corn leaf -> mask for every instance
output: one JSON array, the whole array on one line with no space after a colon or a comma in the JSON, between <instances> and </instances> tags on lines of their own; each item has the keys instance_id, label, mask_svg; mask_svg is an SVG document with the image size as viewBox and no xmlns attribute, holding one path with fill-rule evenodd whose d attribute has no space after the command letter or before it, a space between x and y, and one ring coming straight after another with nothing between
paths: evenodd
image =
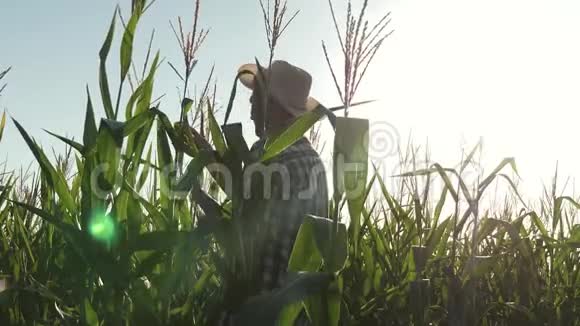
<instances>
[{"instance_id":1,"label":"corn leaf","mask_svg":"<svg viewBox=\"0 0 580 326\"><path fill-rule=\"evenodd\" d=\"M286 286L278 290L252 299L243 306L235 318L239 321L241 325L261 325L266 326L275 325L282 310L290 304L298 302L327 289L333 278L332 274L324 273L304 272L306 273L297 273Z\"/></svg>"},{"instance_id":2,"label":"corn leaf","mask_svg":"<svg viewBox=\"0 0 580 326\"><path fill-rule=\"evenodd\" d=\"M226 143L222 131L217 122L214 115L213 109L208 97L207 101L208 107L208 120L210 131L212 137L213 143L218 153L223 156L227 150Z\"/></svg>"},{"instance_id":3,"label":"corn leaf","mask_svg":"<svg viewBox=\"0 0 580 326\"><path fill-rule=\"evenodd\" d=\"M6 123L6 114L5 111L2 115L2 118L0 120L0 140L1 142L2 138Z\"/></svg>"},{"instance_id":4,"label":"corn leaf","mask_svg":"<svg viewBox=\"0 0 580 326\"><path fill-rule=\"evenodd\" d=\"M155 231L141 234L136 237L130 248L130 251L166 251L184 244L191 236L189 232L179 231Z\"/></svg>"},{"instance_id":5,"label":"corn leaf","mask_svg":"<svg viewBox=\"0 0 580 326\"><path fill-rule=\"evenodd\" d=\"M193 106L194 103L193 100L192 100L188 98L183 98L181 106L182 112L184 112L184 114L188 114L191 110Z\"/></svg>"},{"instance_id":6,"label":"corn leaf","mask_svg":"<svg viewBox=\"0 0 580 326\"><path fill-rule=\"evenodd\" d=\"M14 123L30 149L35 157L47 179L51 187L55 190L63 204L69 211L73 215L75 215L77 211L77 207L63 175L57 172L44 153L32 138L28 134L24 129L17 121L13 119Z\"/></svg>"},{"instance_id":7,"label":"corn leaf","mask_svg":"<svg viewBox=\"0 0 580 326\"><path fill-rule=\"evenodd\" d=\"M229 149L235 152L235 155L240 158L243 162L247 162L249 158L249 148L243 136L243 131L242 126L239 122L235 124L230 124L222 126L222 129Z\"/></svg>"},{"instance_id":8,"label":"corn leaf","mask_svg":"<svg viewBox=\"0 0 580 326\"><path fill-rule=\"evenodd\" d=\"M80 154L84 153L85 149L85 148L82 144L78 143L73 140L57 135L49 131L45 130L43 130L52 136L62 141L66 144L78 151Z\"/></svg>"},{"instance_id":9,"label":"corn leaf","mask_svg":"<svg viewBox=\"0 0 580 326\"><path fill-rule=\"evenodd\" d=\"M269 160L279 154L287 148L303 137L306 132L317 122L324 116L325 112L323 109L319 108L303 115L295 121L285 130L279 135L267 141L264 153L261 159L262 162Z\"/></svg>"},{"instance_id":10,"label":"corn leaf","mask_svg":"<svg viewBox=\"0 0 580 326\"><path fill-rule=\"evenodd\" d=\"M85 298L84 303L81 310L83 318L84 321L86 325L94 326L98 326L99 322L98 317L91 304L88 298Z\"/></svg>"},{"instance_id":11,"label":"corn leaf","mask_svg":"<svg viewBox=\"0 0 580 326\"><path fill-rule=\"evenodd\" d=\"M117 10L116 8L107 34L107 35L99 53L100 60L99 77L99 82L102 100L106 115L107 119L114 119L114 113L112 101L110 91L106 68L106 62L111 46L114 34L115 27L116 21Z\"/></svg>"},{"instance_id":12,"label":"corn leaf","mask_svg":"<svg viewBox=\"0 0 580 326\"><path fill-rule=\"evenodd\" d=\"M83 143L86 148L92 148L96 143L97 133L97 129L95 119L94 111L89 90L87 85L86 93L87 91L87 104L85 118L83 137Z\"/></svg>"},{"instance_id":13,"label":"corn leaf","mask_svg":"<svg viewBox=\"0 0 580 326\"><path fill-rule=\"evenodd\" d=\"M368 152L369 130L369 121L365 119L343 118L341 117L336 120L336 132L333 152L335 165L334 170L335 183L338 187L338 192L346 194L348 205L350 220L350 226L349 230L351 239L358 239L361 226L360 220L365 198L368 173ZM358 256L358 241L354 241L354 254Z\"/></svg>"},{"instance_id":14,"label":"corn leaf","mask_svg":"<svg viewBox=\"0 0 580 326\"><path fill-rule=\"evenodd\" d=\"M130 68L133 52L133 43L137 25L141 17L142 12L142 8L136 8L133 12L130 18L123 35L120 53L120 58L121 68L120 73L121 81L124 81Z\"/></svg>"}]
</instances>

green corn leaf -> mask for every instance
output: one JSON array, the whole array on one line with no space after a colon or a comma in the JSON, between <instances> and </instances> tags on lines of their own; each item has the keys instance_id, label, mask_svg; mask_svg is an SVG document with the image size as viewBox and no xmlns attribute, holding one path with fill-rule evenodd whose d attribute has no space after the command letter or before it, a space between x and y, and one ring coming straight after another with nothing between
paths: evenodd
<instances>
[{"instance_id":1,"label":"green corn leaf","mask_svg":"<svg viewBox=\"0 0 580 326\"><path fill-rule=\"evenodd\" d=\"M145 258L141 260L138 264L134 275L138 277L150 275L155 269L159 265L166 261L168 253L163 251L155 251Z\"/></svg>"},{"instance_id":2,"label":"green corn leaf","mask_svg":"<svg viewBox=\"0 0 580 326\"><path fill-rule=\"evenodd\" d=\"M328 272L337 272L343 269L345 263L347 258L347 237L346 226L340 222L337 229L334 222L330 219L308 215L305 218L299 230L289 262L289 270L294 271L317 271L323 261Z\"/></svg>"},{"instance_id":3,"label":"green corn leaf","mask_svg":"<svg viewBox=\"0 0 580 326\"><path fill-rule=\"evenodd\" d=\"M279 135L268 141L267 141L264 154L261 159L262 162L269 160L279 154L298 140L303 137L306 132L317 122L324 116L325 112L323 109L319 108L301 116L289 127Z\"/></svg>"},{"instance_id":4,"label":"green corn leaf","mask_svg":"<svg viewBox=\"0 0 580 326\"><path fill-rule=\"evenodd\" d=\"M323 262L323 259L321 251L318 247L314 230L314 226L312 224L305 221L298 232L288 265L288 269L295 272L302 271L315 271L319 270ZM326 239L331 238L329 234L326 238Z\"/></svg>"},{"instance_id":5,"label":"green corn leaf","mask_svg":"<svg viewBox=\"0 0 580 326\"><path fill-rule=\"evenodd\" d=\"M376 102L375 100L366 100L368 101L364 101L353 103L349 105L349 109L354 107L363 105L371 103ZM332 112L339 111L345 109L345 107L344 105L340 105L342 106L338 106L329 108L327 109Z\"/></svg>"},{"instance_id":6,"label":"green corn leaf","mask_svg":"<svg viewBox=\"0 0 580 326\"><path fill-rule=\"evenodd\" d=\"M376 272L375 266L375 262L373 254L371 247L363 243L361 246L361 251L363 255L364 266L363 269L366 275L365 276L367 280L372 280L374 276L375 270ZM365 296L369 294L370 290L370 281L367 288L365 285L364 293L365 291Z\"/></svg>"},{"instance_id":7,"label":"green corn leaf","mask_svg":"<svg viewBox=\"0 0 580 326\"><path fill-rule=\"evenodd\" d=\"M164 130L164 131L171 141L176 151L181 151L192 157L197 157L198 147L203 149L207 148L211 149L211 145L192 128L178 124L174 127L167 116L163 112L157 112L158 118L158 129L160 128Z\"/></svg>"},{"instance_id":8,"label":"green corn leaf","mask_svg":"<svg viewBox=\"0 0 580 326\"><path fill-rule=\"evenodd\" d=\"M100 59L99 78L99 82L103 104L107 119L114 119L114 113L107 74L106 67L106 62L111 46L114 34L116 19L117 12L118 8L116 8L113 17L105 40L100 50L99 55Z\"/></svg>"},{"instance_id":9,"label":"green corn leaf","mask_svg":"<svg viewBox=\"0 0 580 326\"><path fill-rule=\"evenodd\" d=\"M312 320L312 325L319 325L338 326L341 315L340 314L340 309L342 302L342 292L343 284L342 277L337 277L336 280L329 285L327 291L321 292L317 295L310 296L304 300L304 304L308 313Z\"/></svg>"},{"instance_id":10,"label":"green corn leaf","mask_svg":"<svg viewBox=\"0 0 580 326\"><path fill-rule=\"evenodd\" d=\"M395 175L392 177L409 177L422 176L426 176L430 174L438 173L440 169L441 170L445 172L449 172L454 174L457 175L456 171L452 169L440 167L438 170L435 166L432 167L428 169L419 169L401 174Z\"/></svg>"},{"instance_id":11,"label":"green corn leaf","mask_svg":"<svg viewBox=\"0 0 580 326\"><path fill-rule=\"evenodd\" d=\"M129 185L125 183L124 186L126 190L130 191L133 197L137 199L149 215L149 217L157 227L159 229L163 229L167 228L170 224L169 225L169 220L164 214L164 213L157 208L148 200L142 197L132 189Z\"/></svg>"},{"instance_id":12,"label":"green corn leaf","mask_svg":"<svg viewBox=\"0 0 580 326\"><path fill-rule=\"evenodd\" d=\"M128 136L126 149L125 151L130 158L128 161L127 159L123 168L125 172L126 177L130 184L134 185L136 181L137 175L139 168L142 163L142 156L153 126L156 114L159 112L156 107L139 113L135 116L127 121L125 127L124 134ZM151 166L149 157L144 165L147 169Z\"/></svg>"},{"instance_id":13,"label":"green corn leaf","mask_svg":"<svg viewBox=\"0 0 580 326\"><path fill-rule=\"evenodd\" d=\"M230 124L222 126L222 129L229 148L234 151L237 157L241 158L242 162L247 162L249 158L249 148L243 136L243 131L242 126L239 122L235 124Z\"/></svg>"},{"instance_id":14,"label":"green corn leaf","mask_svg":"<svg viewBox=\"0 0 580 326\"><path fill-rule=\"evenodd\" d=\"M472 195L471 195L467 186L456 170L448 168L443 168L440 164L436 163L429 169L420 169L413 171L397 175L394 175L394 177L409 177L426 176L435 173L440 175L444 181L446 187L443 194L441 196L443 199L449 190L454 200L457 201L459 197L458 198L458 193L453 186L447 172L457 176L460 189L466 198L469 203L473 202Z\"/></svg>"},{"instance_id":15,"label":"green corn leaf","mask_svg":"<svg viewBox=\"0 0 580 326\"><path fill-rule=\"evenodd\" d=\"M141 91L137 101L136 106L135 114L139 114L146 111L150 108L153 94L155 76L158 66L159 68L160 53L158 50L154 59L148 75L143 83L142 87L142 91Z\"/></svg>"},{"instance_id":16,"label":"green corn leaf","mask_svg":"<svg viewBox=\"0 0 580 326\"><path fill-rule=\"evenodd\" d=\"M469 258L464 269L462 278L465 280L474 279L480 278L493 272L494 267L498 266L498 262L502 256L494 256L496 257L488 256L474 256Z\"/></svg>"},{"instance_id":17,"label":"green corn leaf","mask_svg":"<svg viewBox=\"0 0 580 326\"><path fill-rule=\"evenodd\" d=\"M523 317L524 315L531 324L535 324L537 319L533 313L526 307L522 305L518 304L514 302L493 302L486 307L485 311L483 311L479 320L478 324L484 325L487 316L491 314L495 314L494 310L495 311L501 311L505 308L511 311L520 313Z\"/></svg>"},{"instance_id":18,"label":"green corn leaf","mask_svg":"<svg viewBox=\"0 0 580 326\"><path fill-rule=\"evenodd\" d=\"M148 163L143 164L143 168L136 186L137 191L141 191L147 180L149 176L150 170L152 165L149 162L151 161L152 153L152 145L150 145L147 153L146 160L144 160Z\"/></svg>"},{"instance_id":19,"label":"green corn leaf","mask_svg":"<svg viewBox=\"0 0 580 326\"><path fill-rule=\"evenodd\" d=\"M441 165L437 163L436 162L433 166L443 180L446 186L454 200L456 203L459 199L459 196L447 174L445 169L443 169Z\"/></svg>"},{"instance_id":20,"label":"green corn leaf","mask_svg":"<svg viewBox=\"0 0 580 326\"><path fill-rule=\"evenodd\" d=\"M102 167L104 169L100 175L99 184L101 190L107 192L112 191L118 178L118 172L123 142L124 123L112 120L102 119L101 122L98 133L96 148L98 167Z\"/></svg>"},{"instance_id":21,"label":"green corn leaf","mask_svg":"<svg viewBox=\"0 0 580 326\"><path fill-rule=\"evenodd\" d=\"M136 210L132 213L129 212L129 193L123 189L115 196L113 209L114 215L117 221L121 223L127 223L127 237L131 238L132 237L139 232L140 224L142 217L142 213L140 210Z\"/></svg>"},{"instance_id":22,"label":"green corn leaf","mask_svg":"<svg viewBox=\"0 0 580 326\"><path fill-rule=\"evenodd\" d=\"M71 194L66 181L63 175L57 172L44 153L32 138L28 134L24 129L17 121L13 119L14 123L30 149L35 157L41 168L41 169L46 176L49 183L58 195L63 204L69 211L72 215L76 215L77 209L76 204Z\"/></svg>"},{"instance_id":23,"label":"green corn leaf","mask_svg":"<svg viewBox=\"0 0 580 326\"><path fill-rule=\"evenodd\" d=\"M167 137L166 128L162 123L157 123L157 163L161 170L158 181L159 183L159 202L162 207L168 207L169 203L169 196L170 185L175 176L174 166L172 156L172 154ZM173 128L170 124L169 127Z\"/></svg>"},{"instance_id":24,"label":"green corn leaf","mask_svg":"<svg viewBox=\"0 0 580 326\"><path fill-rule=\"evenodd\" d=\"M156 301L150 293L146 289L140 288L131 296L132 304L131 315L127 319L133 323L137 325L141 325L160 326L164 324L161 320L161 316L159 316L159 308L155 305Z\"/></svg>"},{"instance_id":25,"label":"green corn leaf","mask_svg":"<svg viewBox=\"0 0 580 326\"><path fill-rule=\"evenodd\" d=\"M126 120L128 120L132 118L134 113L134 109L135 105L137 102L142 96L144 90L143 90L145 85L142 83L134 90L129 99L127 102L125 110L125 116Z\"/></svg>"},{"instance_id":26,"label":"green corn leaf","mask_svg":"<svg viewBox=\"0 0 580 326\"><path fill-rule=\"evenodd\" d=\"M297 273L286 286L276 291L253 298L246 303L241 309L235 318L240 321L240 325L275 325L283 309L290 304L298 302L326 290L333 279L333 275L326 273L317 273L312 272L308 273Z\"/></svg>"},{"instance_id":27,"label":"green corn leaf","mask_svg":"<svg viewBox=\"0 0 580 326\"><path fill-rule=\"evenodd\" d=\"M142 12L142 8L137 8L133 13L127 24L126 28L124 32L122 42L120 54L121 70L120 69L121 75L121 81L124 81L130 68L133 52L133 43L137 25L141 17Z\"/></svg>"},{"instance_id":28,"label":"green corn leaf","mask_svg":"<svg viewBox=\"0 0 580 326\"><path fill-rule=\"evenodd\" d=\"M66 223L45 211L37 208L28 204L14 201L12 203L25 209L46 221L58 228L62 232L66 235L68 239L74 244L73 248L84 258L86 258L85 251L84 252L85 247L84 238L80 231L71 225Z\"/></svg>"},{"instance_id":29,"label":"green corn leaf","mask_svg":"<svg viewBox=\"0 0 580 326\"><path fill-rule=\"evenodd\" d=\"M442 237L447 229L451 229L450 224L450 218L448 218L436 226L436 227L429 236L426 244L427 258L431 257L435 251L436 248L446 243L448 239Z\"/></svg>"},{"instance_id":30,"label":"green corn leaf","mask_svg":"<svg viewBox=\"0 0 580 326\"><path fill-rule=\"evenodd\" d=\"M4 202L4 201L8 199L8 196L9 192L12 188L13 184L12 183L13 177L11 174L5 182L4 185L0 185L0 204L1 206Z\"/></svg>"},{"instance_id":31,"label":"green corn leaf","mask_svg":"<svg viewBox=\"0 0 580 326\"><path fill-rule=\"evenodd\" d=\"M438 225L438 222L440 218L441 214L443 208L447 197L448 189L447 187L444 187L442 191L434 212L434 220L433 225Z\"/></svg>"},{"instance_id":32,"label":"green corn leaf","mask_svg":"<svg viewBox=\"0 0 580 326\"><path fill-rule=\"evenodd\" d=\"M479 228L477 231L477 238L472 240L479 244L481 241L485 240L485 238L489 237L492 233L500 227L493 219L484 219L479 226Z\"/></svg>"},{"instance_id":33,"label":"green corn leaf","mask_svg":"<svg viewBox=\"0 0 580 326\"><path fill-rule=\"evenodd\" d=\"M518 225L522 220L521 218L511 223L507 221L500 220L498 219L488 218L483 221L490 224L489 228L493 229L497 229L501 228L507 232L515 246L518 250L521 255L527 258L532 257L531 249L521 238Z\"/></svg>"},{"instance_id":34,"label":"green corn leaf","mask_svg":"<svg viewBox=\"0 0 580 326\"><path fill-rule=\"evenodd\" d=\"M36 262L35 256L32 250L32 248L30 238L31 234L24 224L22 217L19 213L20 212L15 211L12 215L16 220L18 225L20 238L22 239L25 245L28 256L31 260L34 265Z\"/></svg>"},{"instance_id":35,"label":"green corn leaf","mask_svg":"<svg viewBox=\"0 0 580 326\"><path fill-rule=\"evenodd\" d=\"M554 205L561 208L564 201L566 201L571 204L574 208L579 209L580 209L580 203L579 203L571 197L567 196L561 196L563 197L558 197L556 200L556 204Z\"/></svg>"},{"instance_id":36,"label":"green corn leaf","mask_svg":"<svg viewBox=\"0 0 580 326\"><path fill-rule=\"evenodd\" d=\"M135 133L141 129L145 126L152 123L154 121L156 114L157 110L151 109L153 110L148 110L140 113L136 115L128 121L121 125L122 127L122 137L126 137L131 135Z\"/></svg>"},{"instance_id":37,"label":"green corn leaf","mask_svg":"<svg viewBox=\"0 0 580 326\"><path fill-rule=\"evenodd\" d=\"M540 219L536 212L530 212L529 215L531 216L533 223L539 230L543 237L548 238L549 238L549 234L544 224Z\"/></svg>"},{"instance_id":38,"label":"green corn leaf","mask_svg":"<svg viewBox=\"0 0 580 326\"><path fill-rule=\"evenodd\" d=\"M482 140L479 140L478 142L472 150L465 159L462 164L460 171L460 173L464 171L469 165L472 162L473 158L477 152L477 150L481 148L482 144Z\"/></svg>"},{"instance_id":39,"label":"green corn leaf","mask_svg":"<svg viewBox=\"0 0 580 326\"><path fill-rule=\"evenodd\" d=\"M184 114L188 114L191 110L193 106L194 103L193 100L192 100L188 98L183 98L181 106L182 112L184 112Z\"/></svg>"},{"instance_id":40,"label":"green corn leaf","mask_svg":"<svg viewBox=\"0 0 580 326\"><path fill-rule=\"evenodd\" d=\"M346 226L341 223L337 226L333 220L314 216L306 216L298 232L288 265L289 271L297 272L300 271L308 271L312 272L319 271L323 263L327 272L337 272L343 269L347 259L347 235ZM294 304L285 308L282 313L280 322L286 325L292 325L301 310L301 305ZM336 302L336 294L328 293L329 299L328 306L331 319L336 319L340 314L340 297ZM316 311L321 312L319 306L318 295L307 301L307 307L312 311Z\"/></svg>"},{"instance_id":41,"label":"green corn leaf","mask_svg":"<svg viewBox=\"0 0 580 326\"><path fill-rule=\"evenodd\" d=\"M562 196L557 198L556 197L554 204L554 214L552 226L552 230L556 230L557 227L559 223L563 223L562 220L562 206L565 201L566 201L572 205L577 209L580 209L580 204L577 202L572 198L568 196Z\"/></svg>"},{"instance_id":42,"label":"green corn leaf","mask_svg":"<svg viewBox=\"0 0 580 326\"><path fill-rule=\"evenodd\" d=\"M86 148L92 148L96 143L97 133L97 129L95 119L94 111L89 90L87 85L86 93L87 91L87 103L85 119L84 128L83 138L83 142Z\"/></svg>"},{"instance_id":43,"label":"green corn leaf","mask_svg":"<svg viewBox=\"0 0 580 326\"><path fill-rule=\"evenodd\" d=\"M84 303L81 310L84 322L86 325L95 326L99 326L99 322L98 317L91 304L87 298L85 298Z\"/></svg>"},{"instance_id":44,"label":"green corn leaf","mask_svg":"<svg viewBox=\"0 0 580 326\"><path fill-rule=\"evenodd\" d=\"M179 246L186 242L191 236L189 232L179 231L154 231L152 232L144 233L137 236L130 248L131 252L138 251L165 251Z\"/></svg>"},{"instance_id":45,"label":"green corn leaf","mask_svg":"<svg viewBox=\"0 0 580 326\"><path fill-rule=\"evenodd\" d=\"M360 220L365 198L368 173L368 154L369 132L369 121L365 119L341 118L336 119L336 131L334 147L334 177L337 179L335 183L338 187L338 192L346 194L350 216L350 226L349 230L351 239L358 239L361 226ZM354 254L358 256L358 241L354 241Z\"/></svg>"},{"instance_id":46,"label":"green corn leaf","mask_svg":"<svg viewBox=\"0 0 580 326\"><path fill-rule=\"evenodd\" d=\"M2 115L2 118L0 120L0 140L1 142L2 138L6 123L6 114L5 111Z\"/></svg>"},{"instance_id":47,"label":"green corn leaf","mask_svg":"<svg viewBox=\"0 0 580 326\"><path fill-rule=\"evenodd\" d=\"M240 71L236 76L234 80L234 81L230 96L226 110L224 121L224 125L226 125L227 124L232 111L235 98L237 90L237 85L240 78L243 74L250 73L247 71Z\"/></svg>"},{"instance_id":48,"label":"green corn leaf","mask_svg":"<svg viewBox=\"0 0 580 326\"><path fill-rule=\"evenodd\" d=\"M76 150L81 154L85 152L85 148L83 145L72 140L55 134L49 131L45 130L43 130L52 136L62 141L66 144L70 146Z\"/></svg>"},{"instance_id":49,"label":"green corn leaf","mask_svg":"<svg viewBox=\"0 0 580 326\"><path fill-rule=\"evenodd\" d=\"M371 217L372 213L375 209L378 202L374 203L372 208L368 211L363 208L363 214L365 226L368 228L372 241L374 250L378 253L378 258L385 257L387 253L385 247L382 242L379 235L378 230L371 222Z\"/></svg>"},{"instance_id":50,"label":"green corn leaf","mask_svg":"<svg viewBox=\"0 0 580 326\"><path fill-rule=\"evenodd\" d=\"M201 151L197 157L192 159L188 165L184 173L173 190L177 195L177 193L185 195L189 193L193 189L200 189L198 178L203 171L205 167L209 164L214 161L214 153L205 151Z\"/></svg>"},{"instance_id":51,"label":"green corn leaf","mask_svg":"<svg viewBox=\"0 0 580 326\"><path fill-rule=\"evenodd\" d=\"M207 286L207 284L214 272L213 269L206 265L202 268L204 269L202 274L197 280L193 288L193 295L195 296L200 295Z\"/></svg>"},{"instance_id":52,"label":"green corn leaf","mask_svg":"<svg viewBox=\"0 0 580 326\"><path fill-rule=\"evenodd\" d=\"M147 165L154 169L155 170L160 171L161 169L155 164L151 161L148 161L144 159L140 159L136 161L138 162L137 163L141 165ZM124 160L130 160L130 156L129 158L128 156L123 154L121 157ZM151 143L150 146L152 146Z\"/></svg>"},{"instance_id":53,"label":"green corn leaf","mask_svg":"<svg viewBox=\"0 0 580 326\"><path fill-rule=\"evenodd\" d=\"M394 216L398 221L406 215L404 211L400 205L393 197L389 192L384 182L383 178L378 178L378 180L382 194L383 198L387 203ZM373 164L373 166L375 173L378 173L377 167Z\"/></svg>"},{"instance_id":54,"label":"green corn leaf","mask_svg":"<svg viewBox=\"0 0 580 326\"><path fill-rule=\"evenodd\" d=\"M408 177L421 176L425 176L433 173L436 172L436 169L419 169L417 170L396 175L392 176L395 177L402 177L404 178Z\"/></svg>"},{"instance_id":55,"label":"green corn leaf","mask_svg":"<svg viewBox=\"0 0 580 326\"><path fill-rule=\"evenodd\" d=\"M183 280L186 274L187 261L190 257L191 253L195 248L196 243L192 242L187 242L181 246L176 249L177 251L175 257L175 263L172 269L171 273L165 276L160 286L159 290L159 294L160 298L164 299L168 298L174 294L177 288Z\"/></svg>"},{"instance_id":56,"label":"green corn leaf","mask_svg":"<svg viewBox=\"0 0 580 326\"><path fill-rule=\"evenodd\" d=\"M498 176L506 180L510 186L510 189L511 187L513 193L517 196L521 204L527 209L527 205L520 194L513 180L508 176L504 174L498 174Z\"/></svg>"},{"instance_id":57,"label":"green corn leaf","mask_svg":"<svg viewBox=\"0 0 580 326\"><path fill-rule=\"evenodd\" d=\"M452 169L451 168L451 172L457 177L459 188L463 194L467 202L470 206L470 209L473 210L474 206L473 202L474 203L473 197L463 179L457 172L456 170Z\"/></svg>"},{"instance_id":58,"label":"green corn leaf","mask_svg":"<svg viewBox=\"0 0 580 326\"><path fill-rule=\"evenodd\" d=\"M218 163L218 169L213 168L209 171L215 182L226 195L231 199L237 202L238 198L234 190L238 185L240 179L236 177L242 174L242 162L248 162L249 158L249 149L244 139L241 124L233 124L222 126L224 141L227 141L227 147L224 145L225 153L218 155L214 155L215 162L210 163ZM203 147L212 148L202 144Z\"/></svg>"},{"instance_id":59,"label":"green corn leaf","mask_svg":"<svg viewBox=\"0 0 580 326\"><path fill-rule=\"evenodd\" d=\"M81 219L80 223L82 229L87 229L91 218L95 211L104 211L104 204L102 199L97 198L97 194L94 190L94 181L91 174L94 172L97 165L96 153L93 151L85 154L85 159L82 163L82 168L79 164L78 170L82 171L80 185L81 201L80 199Z\"/></svg>"},{"instance_id":60,"label":"green corn leaf","mask_svg":"<svg viewBox=\"0 0 580 326\"><path fill-rule=\"evenodd\" d=\"M206 214L205 218L207 222L216 223L224 214L224 208L221 206L213 199L200 189L198 187L197 189L193 189L192 194L193 197L196 202L204 212Z\"/></svg>"},{"instance_id":61,"label":"green corn leaf","mask_svg":"<svg viewBox=\"0 0 580 326\"><path fill-rule=\"evenodd\" d=\"M489 176L484 179L478 186L480 194L481 192L482 194L485 190L491 183L502 169L508 165L510 165L511 166L513 171L517 173L517 169L515 163L515 159L513 158L505 158L489 175Z\"/></svg>"},{"instance_id":62,"label":"green corn leaf","mask_svg":"<svg viewBox=\"0 0 580 326\"><path fill-rule=\"evenodd\" d=\"M208 120L210 131L214 145L219 154L223 156L227 150L226 143L222 131L217 122L214 115L214 109L211 105L209 98L207 99L208 109Z\"/></svg>"}]
</instances>

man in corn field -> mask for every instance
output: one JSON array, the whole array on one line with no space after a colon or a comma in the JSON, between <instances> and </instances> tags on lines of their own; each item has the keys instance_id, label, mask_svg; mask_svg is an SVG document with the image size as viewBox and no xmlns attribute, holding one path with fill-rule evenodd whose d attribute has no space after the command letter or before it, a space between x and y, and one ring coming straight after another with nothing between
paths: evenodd
<instances>
[{"instance_id":1,"label":"man in corn field","mask_svg":"<svg viewBox=\"0 0 580 326\"><path fill-rule=\"evenodd\" d=\"M262 294L282 287L286 284L288 263L297 233L305 215L328 216L328 195L326 174L321 158L308 139L304 136L281 153L262 164L250 165L250 169L257 167L257 183L255 173L251 174L250 196L258 211L252 211L264 217L263 227L266 235L261 246L260 259L256 281ZM268 69L252 64L243 65L239 70L241 83L252 90L251 103L251 117L255 126L255 132L259 139L252 147L251 152L254 159L258 160L263 154L266 140L280 134L302 115L318 107L318 102L309 96L312 80L311 76L305 71L284 61L274 61Z\"/></svg>"}]
</instances>

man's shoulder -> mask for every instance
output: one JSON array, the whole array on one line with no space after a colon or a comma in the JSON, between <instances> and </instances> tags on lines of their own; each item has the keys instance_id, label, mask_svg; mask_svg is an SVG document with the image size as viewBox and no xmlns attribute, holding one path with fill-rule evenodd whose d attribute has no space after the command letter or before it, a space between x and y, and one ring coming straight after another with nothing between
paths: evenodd
<instances>
[{"instance_id":1,"label":"man's shoulder","mask_svg":"<svg viewBox=\"0 0 580 326\"><path fill-rule=\"evenodd\" d=\"M273 161L283 162L288 161L300 160L307 161L311 161L315 162L320 160L319 153L314 149L312 145L308 139L304 137L300 139L293 144L287 148L273 159Z\"/></svg>"},{"instance_id":2,"label":"man's shoulder","mask_svg":"<svg viewBox=\"0 0 580 326\"><path fill-rule=\"evenodd\" d=\"M280 162L304 158L304 159L313 158L319 158L319 154L313 147L310 141L306 137L302 137L292 144L285 149L269 162ZM262 139L257 141L252 145L251 150L256 156L261 156L264 152L264 148L266 144L266 139Z\"/></svg>"}]
</instances>

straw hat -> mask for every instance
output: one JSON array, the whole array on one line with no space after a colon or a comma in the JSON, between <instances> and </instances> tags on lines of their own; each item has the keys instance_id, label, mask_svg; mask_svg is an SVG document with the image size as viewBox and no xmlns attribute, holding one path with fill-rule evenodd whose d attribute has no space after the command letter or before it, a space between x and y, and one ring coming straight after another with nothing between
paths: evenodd
<instances>
[{"instance_id":1,"label":"straw hat","mask_svg":"<svg viewBox=\"0 0 580 326\"><path fill-rule=\"evenodd\" d=\"M260 67L265 78L269 78L269 95L273 98L288 112L296 117L313 110L319 106L319 102L313 98L309 96L312 82L312 78L310 74L302 69L292 65L285 61L279 60L273 62L269 68ZM245 64L238 69L238 73L245 72L241 74L240 81L249 89L253 90L256 84L256 78L259 78L258 67L256 64Z\"/></svg>"}]
</instances>

